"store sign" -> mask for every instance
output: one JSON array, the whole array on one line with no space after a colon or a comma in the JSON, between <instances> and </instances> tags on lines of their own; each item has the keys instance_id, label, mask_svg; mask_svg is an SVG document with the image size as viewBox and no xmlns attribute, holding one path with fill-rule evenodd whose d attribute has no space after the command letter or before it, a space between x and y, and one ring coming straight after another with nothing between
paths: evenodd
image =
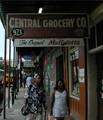
<instances>
[{"instance_id":1,"label":"store sign","mask_svg":"<svg viewBox=\"0 0 103 120\"><path fill-rule=\"evenodd\" d=\"M86 36L88 32L88 26L87 15L85 14L40 14L21 14L17 13L19 14L8 14L7 17L7 37L12 37L12 36L16 38L33 38L50 37L75 37Z\"/></svg>"},{"instance_id":2,"label":"store sign","mask_svg":"<svg viewBox=\"0 0 103 120\"><path fill-rule=\"evenodd\" d=\"M32 61L30 61L26 60L23 65L23 67L34 67L34 65Z\"/></svg>"},{"instance_id":3,"label":"store sign","mask_svg":"<svg viewBox=\"0 0 103 120\"><path fill-rule=\"evenodd\" d=\"M67 46L83 46L84 45L82 37L81 39L79 38L73 38L69 39L71 38L57 39L51 38L49 39L15 39L14 42L14 46L17 47L52 47Z\"/></svg>"}]
</instances>

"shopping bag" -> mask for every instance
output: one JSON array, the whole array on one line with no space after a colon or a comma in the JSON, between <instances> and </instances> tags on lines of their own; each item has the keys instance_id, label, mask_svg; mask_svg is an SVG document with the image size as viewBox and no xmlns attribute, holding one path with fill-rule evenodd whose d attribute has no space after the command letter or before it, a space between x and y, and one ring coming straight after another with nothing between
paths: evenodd
<instances>
[{"instance_id":1,"label":"shopping bag","mask_svg":"<svg viewBox=\"0 0 103 120\"><path fill-rule=\"evenodd\" d=\"M65 120L70 120L70 112L69 110L66 116L65 115Z\"/></svg>"},{"instance_id":2,"label":"shopping bag","mask_svg":"<svg viewBox=\"0 0 103 120\"><path fill-rule=\"evenodd\" d=\"M52 115L48 115L48 120L56 120Z\"/></svg>"}]
</instances>

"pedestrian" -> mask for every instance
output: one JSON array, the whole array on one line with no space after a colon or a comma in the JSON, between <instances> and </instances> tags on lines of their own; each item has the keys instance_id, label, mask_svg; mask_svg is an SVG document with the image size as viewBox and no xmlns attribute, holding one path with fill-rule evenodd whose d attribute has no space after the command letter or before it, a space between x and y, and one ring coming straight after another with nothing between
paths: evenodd
<instances>
[{"instance_id":1,"label":"pedestrian","mask_svg":"<svg viewBox=\"0 0 103 120\"><path fill-rule=\"evenodd\" d=\"M32 82L28 89L28 95L26 99L26 102L28 105L29 114L27 115L26 120L38 120L36 119L41 120L42 118L42 106L43 106L45 110L47 108L45 104L45 100L46 101L44 88L42 83L43 83L41 78L38 74L37 77L33 79L32 78Z\"/></svg>"},{"instance_id":2,"label":"pedestrian","mask_svg":"<svg viewBox=\"0 0 103 120\"><path fill-rule=\"evenodd\" d=\"M32 79L33 79L31 75L31 73L29 73L26 79L26 86L28 89L31 84Z\"/></svg>"},{"instance_id":3,"label":"pedestrian","mask_svg":"<svg viewBox=\"0 0 103 120\"><path fill-rule=\"evenodd\" d=\"M3 109L3 78L4 80L3 76L0 76L0 116Z\"/></svg>"},{"instance_id":4,"label":"pedestrian","mask_svg":"<svg viewBox=\"0 0 103 120\"><path fill-rule=\"evenodd\" d=\"M27 75L26 74L23 70L22 73L22 80L24 87L25 88Z\"/></svg>"},{"instance_id":5,"label":"pedestrian","mask_svg":"<svg viewBox=\"0 0 103 120\"><path fill-rule=\"evenodd\" d=\"M52 96L51 107L51 116L52 114L55 119L56 117L56 120L65 120L63 119L67 116L69 107L68 99L67 90L66 91L65 86L63 80L58 80L56 83L56 85L53 92Z\"/></svg>"}]
</instances>

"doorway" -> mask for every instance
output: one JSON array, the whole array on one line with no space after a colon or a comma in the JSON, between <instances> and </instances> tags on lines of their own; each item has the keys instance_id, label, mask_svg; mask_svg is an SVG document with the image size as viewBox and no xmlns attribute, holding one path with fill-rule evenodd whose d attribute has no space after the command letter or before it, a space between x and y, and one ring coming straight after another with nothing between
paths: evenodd
<instances>
[{"instance_id":1,"label":"doorway","mask_svg":"<svg viewBox=\"0 0 103 120\"><path fill-rule=\"evenodd\" d=\"M64 77L63 72L63 55L60 55L60 56L56 58L56 80L61 80L59 79L63 80Z\"/></svg>"}]
</instances>

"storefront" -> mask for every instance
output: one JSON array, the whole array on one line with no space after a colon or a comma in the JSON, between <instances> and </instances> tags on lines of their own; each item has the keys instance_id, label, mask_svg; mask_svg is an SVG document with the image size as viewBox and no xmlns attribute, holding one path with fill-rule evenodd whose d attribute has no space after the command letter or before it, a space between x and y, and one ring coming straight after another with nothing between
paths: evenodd
<instances>
[{"instance_id":1,"label":"storefront","mask_svg":"<svg viewBox=\"0 0 103 120\"><path fill-rule=\"evenodd\" d=\"M85 45L84 41L86 41L88 36L88 19L87 14L82 14L78 13L70 14L64 13L66 14L44 14L40 15L22 14L8 14L7 18L8 22L8 30L7 36L11 37L13 35L15 39L15 44L14 42L15 47L21 46L30 47L50 47L50 49L46 48L48 52L44 52L44 73L43 73L46 84L46 89L48 93L49 94L50 94L54 87L56 80L60 79L64 79L65 84L68 90L69 96L70 110L71 114L77 115L77 117L81 120L86 120L86 111L87 113L86 106L86 77L85 55ZM54 48L51 47L56 47Z\"/></svg>"},{"instance_id":2,"label":"storefront","mask_svg":"<svg viewBox=\"0 0 103 120\"><path fill-rule=\"evenodd\" d=\"M99 119L97 120L102 120L103 118L103 86L102 88L103 84L103 61L102 63L103 57L103 12L99 12L103 10L103 4L100 5L102 6L100 6L95 10L91 13L90 18L90 39L88 41L88 89L87 87L88 91L88 120L92 120L91 119L95 120Z\"/></svg>"}]
</instances>

